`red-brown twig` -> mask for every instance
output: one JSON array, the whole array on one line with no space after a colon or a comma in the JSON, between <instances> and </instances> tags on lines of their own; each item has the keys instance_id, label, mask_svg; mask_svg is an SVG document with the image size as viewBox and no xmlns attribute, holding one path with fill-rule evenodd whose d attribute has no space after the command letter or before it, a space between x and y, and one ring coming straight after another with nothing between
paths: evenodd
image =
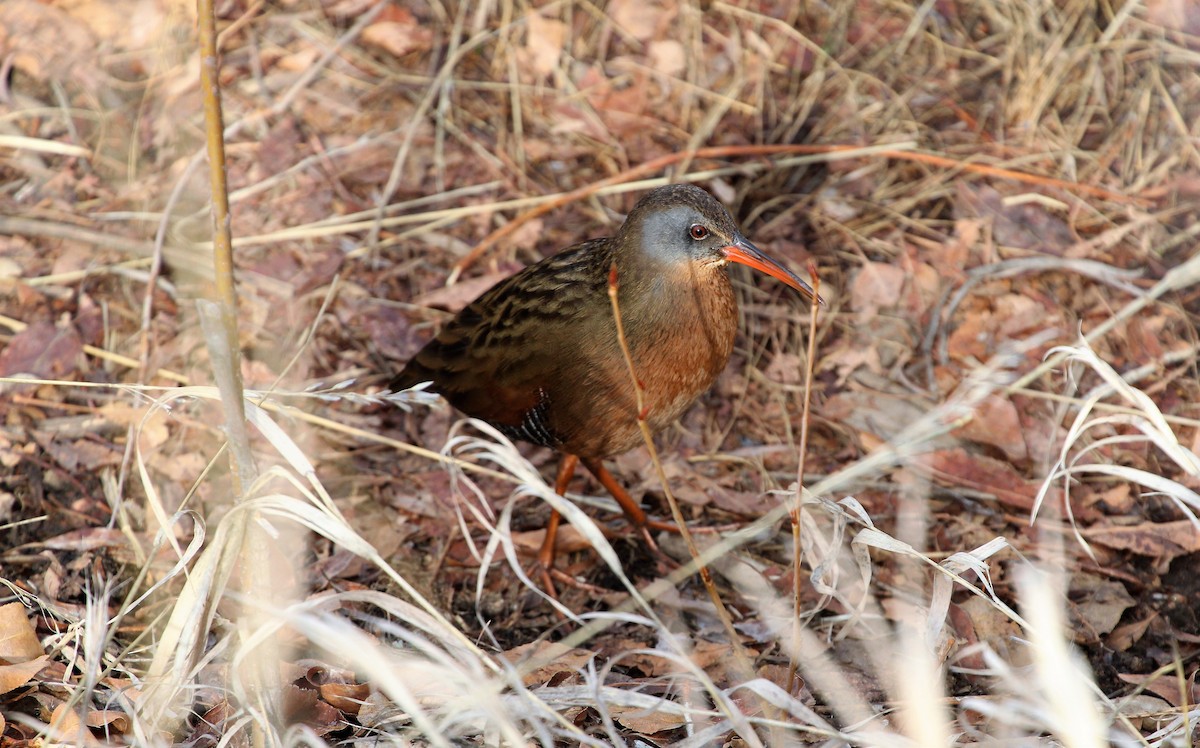
<instances>
[{"instance_id":1,"label":"red-brown twig","mask_svg":"<svg viewBox=\"0 0 1200 748\"><path fill-rule=\"evenodd\" d=\"M586 198L605 187L630 181L683 161L748 156L823 154L857 150L859 146L841 145L749 145L708 147L666 155L563 194L515 217L487 236L454 266L449 282L453 282L499 241L512 234L525 223L560 207ZM965 162L951 158L913 151L882 150L872 153L877 157L910 161L1049 187L1055 187L1081 194L1117 202L1138 203L1138 199L1099 187L1055 178L1036 175L984 164Z\"/></svg>"}]
</instances>

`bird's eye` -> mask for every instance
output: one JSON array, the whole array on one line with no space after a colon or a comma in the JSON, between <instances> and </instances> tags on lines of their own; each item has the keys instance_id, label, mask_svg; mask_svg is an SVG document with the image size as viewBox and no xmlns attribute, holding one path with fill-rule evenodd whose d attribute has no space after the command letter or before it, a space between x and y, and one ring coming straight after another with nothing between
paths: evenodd
<instances>
[{"instance_id":1,"label":"bird's eye","mask_svg":"<svg viewBox=\"0 0 1200 748\"><path fill-rule=\"evenodd\" d=\"M695 224L690 227L689 232L690 237L695 240L702 240L708 237L710 233L709 229L703 225L699 224Z\"/></svg>"}]
</instances>

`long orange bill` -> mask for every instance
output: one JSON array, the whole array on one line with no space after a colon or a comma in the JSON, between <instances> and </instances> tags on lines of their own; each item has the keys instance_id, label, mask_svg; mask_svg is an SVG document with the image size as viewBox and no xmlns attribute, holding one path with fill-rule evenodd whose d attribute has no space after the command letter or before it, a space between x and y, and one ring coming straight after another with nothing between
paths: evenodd
<instances>
[{"instance_id":1,"label":"long orange bill","mask_svg":"<svg viewBox=\"0 0 1200 748\"><path fill-rule=\"evenodd\" d=\"M723 248L724 256L730 261L746 265L774 277L800 292L811 301L824 305L825 303L813 290L810 285L772 258L761 251L742 235L736 234L734 243Z\"/></svg>"}]
</instances>

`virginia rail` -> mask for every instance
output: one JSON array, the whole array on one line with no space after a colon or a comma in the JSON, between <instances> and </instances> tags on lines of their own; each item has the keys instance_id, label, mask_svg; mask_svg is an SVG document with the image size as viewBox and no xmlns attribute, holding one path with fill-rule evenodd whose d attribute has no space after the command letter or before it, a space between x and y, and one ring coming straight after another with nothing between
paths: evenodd
<instances>
[{"instance_id":1,"label":"virginia rail","mask_svg":"<svg viewBox=\"0 0 1200 748\"><path fill-rule=\"evenodd\" d=\"M649 539L646 514L603 466L602 459L627 451L642 442L635 391L618 338L608 290L610 270L615 263L620 312L634 369L643 389L646 422L655 433L673 422L712 384L731 356L737 325L737 303L725 265L738 262L773 276L812 299L817 298L808 284L747 241L723 206L707 192L689 184L657 187L640 199L614 237L584 241L530 266L492 287L466 307L414 356L389 386L395 392L426 381L458 410L492 424L507 435L564 453L555 488L563 496L579 460L619 502L627 518ZM559 516L553 512L539 558L548 588Z\"/></svg>"}]
</instances>

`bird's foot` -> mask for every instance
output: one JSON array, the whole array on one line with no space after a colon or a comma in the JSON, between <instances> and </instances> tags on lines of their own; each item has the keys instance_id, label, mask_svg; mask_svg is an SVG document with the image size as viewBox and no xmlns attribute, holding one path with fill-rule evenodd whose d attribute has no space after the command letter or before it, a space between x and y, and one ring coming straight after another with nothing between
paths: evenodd
<instances>
[{"instance_id":1,"label":"bird's foot","mask_svg":"<svg viewBox=\"0 0 1200 748\"><path fill-rule=\"evenodd\" d=\"M650 523L652 521L648 521L638 527L647 548L655 558L659 565L658 572L662 575L667 574L679 568L679 563L663 551L653 537L651 531L653 528Z\"/></svg>"},{"instance_id":2,"label":"bird's foot","mask_svg":"<svg viewBox=\"0 0 1200 748\"><path fill-rule=\"evenodd\" d=\"M545 566L541 560L536 560L525 568L526 576L532 579L539 579L546 594L555 600L561 602L558 591L560 585L586 592L593 595L607 594L610 590L585 582L553 566Z\"/></svg>"}]
</instances>

